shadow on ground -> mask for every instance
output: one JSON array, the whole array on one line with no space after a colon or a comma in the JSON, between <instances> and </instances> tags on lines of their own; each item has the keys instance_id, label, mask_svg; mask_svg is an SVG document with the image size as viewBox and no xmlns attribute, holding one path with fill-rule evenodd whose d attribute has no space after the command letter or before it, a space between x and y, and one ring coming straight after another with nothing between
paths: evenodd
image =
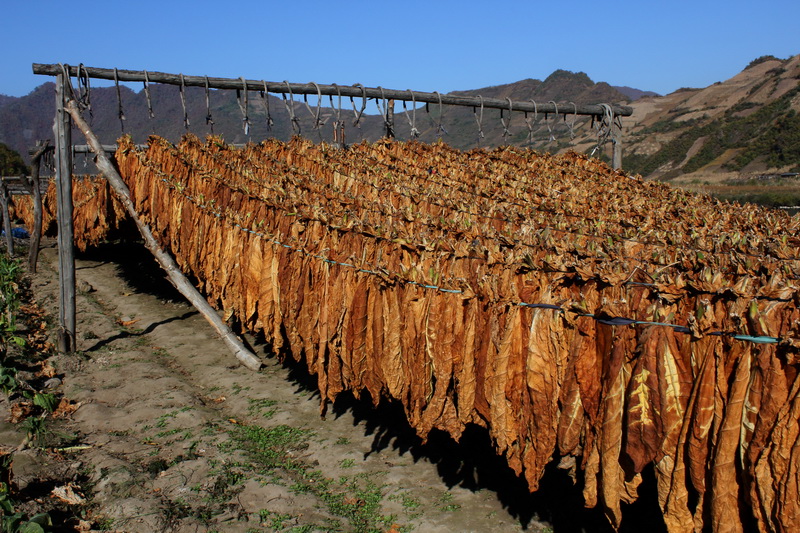
<instances>
[{"instance_id":1,"label":"shadow on ground","mask_svg":"<svg viewBox=\"0 0 800 533\"><path fill-rule=\"evenodd\" d=\"M338 417L349 411L354 418L354 424L364 423L365 433L373 437L372 454L389 448L400 454L410 453L416 461L425 460L436 465L439 474L448 487L460 486L473 491L488 490L495 493L505 509L526 529L534 519L550 523L555 533L587 532L592 533L614 533L613 529L601 510L585 508L581 489L583 481L574 484L566 471L557 468L553 461L546 469L538 490L531 495L525 480L514 473L502 457L496 454L487 429L469 424L458 443L443 431L434 430L424 444L409 424L400 403L384 399L376 408L366 391L359 400L350 393L341 393L327 415ZM618 531L624 533L647 531L651 533L667 532L657 500L655 477L651 468L643 473L645 479L639 489L640 498L633 504L623 504L623 523ZM315 394L317 390L316 377L308 373L305 363L296 363L291 356L285 356L283 365L289 369L289 378L299 390Z\"/></svg>"},{"instance_id":2,"label":"shadow on ground","mask_svg":"<svg viewBox=\"0 0 800 533\"><path fill-rule=\"evenodd\" d=\"M504 507L526 529L534 519L552 524L554 533L589 532L613 533L613 529L600 509L585 509L581 492L582 482L574 484L566 472L555 467L555 462L548 465L538 491L531 494L524 479L517 476L507 465L504 459L496 454L487 430L475 425L468 426L458 443L442 431L433 431L425 444L410 426L399 403L385 400L376 408L366 392L359 400L349 393L342 393L327 414L338 417L349 411L354 418L354 424L363 424L366 434L374 439L370 453L391 449L401 454L411 454L415 461L424 460L436 465L442 480L450 487L459 486L475 491L486 490L494 492ZM112 262L118 265L120 275L133 290L153 295L164 301L186 301L168 281L165 275L151 255L141 243L124 242L104 245L83 254L84 258L102 262ZM619 532L626 533L644 531L659 533L666 530L656 497L655 479L651 469L644 472L645 480L639 488L640 497L635 503L623 506L623 522ZM288 354L284 354L283 363L289 372L289 385L310 394L317 394L317 378L309 373L304 363L298 363ZM263 343L257 340L253 350L263 357L275 357Z\"/></svg>"}]
</instances>

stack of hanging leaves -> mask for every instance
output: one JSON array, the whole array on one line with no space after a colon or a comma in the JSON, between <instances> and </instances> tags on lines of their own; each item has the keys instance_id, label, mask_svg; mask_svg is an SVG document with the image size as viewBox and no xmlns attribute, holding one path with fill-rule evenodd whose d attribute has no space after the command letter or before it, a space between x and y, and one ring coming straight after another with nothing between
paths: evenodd
<instances>
[{"instance_id":1,"label":"stack of hanging leaves","mask_svg":"<svg viewBox=\"0 0 800 533\"><path fill-rule=\"evenodd\" d=\"M85 251L87 247L96 246L104 240L114 237L121 228L122 221L126 220L128 214L112 192L110 186L103 177L88 176L75 176L73 180L73 204L74 212L73 221L76 245L81 251ZM42 236L57 236L57 194L55 181L50 181L46 192L42 197ZM28 228L34 228L34 204L32 195L12 196L14 215L23 220Z\"/></svg>"},{"instance_id":2,"label":"stack of hanging leaves","mask_svg":"<svg viewBox=\"0 0 800 533\"><path fill-rule=\"evenodd\" d=\"M139 213L185 272L195 277L210 300L238 317L246 329L262 332L277 352L285 350L316 374L324 406L343 391L399 400L420 437L440 428L458 439L468 423L487 427L499 452L535 491L547 464L555 459L582 484L587 506L602 506L615 528L622 520L621 503L635 501L645 468L653 464L660 503L669 531L739 531L756 523L762 531L800 528L800 507L797 482L800 469L800 258L800 219L750 206L730 205L631 177L577 153L553 156L512 148L460 152L441 144L391 142L357 145L341 150L303 140L269 141L237 150L212 137L205 142L189 135L177 146L154 136L143 151L124 138L115 157Z\"/></svg>"}]
</instances>

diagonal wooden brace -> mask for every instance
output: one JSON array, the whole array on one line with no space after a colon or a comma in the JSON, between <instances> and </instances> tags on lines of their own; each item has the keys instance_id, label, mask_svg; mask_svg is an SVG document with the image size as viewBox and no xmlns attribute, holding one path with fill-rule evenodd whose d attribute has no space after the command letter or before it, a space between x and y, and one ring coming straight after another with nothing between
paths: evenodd
<instances>
[{"instance_id":1,"label":"diagonal wooden brace","mask_svg":"<svg viewBox=\"0 0 800 533\"><path fill-rule=\"evenodd\" d=\"M147 248L155 257L159 264L166 273L170 281L206 319L219 334L240 362L250 370L259 370L262 365L260 360L243 345L241 341L230 329L206 300L182 273L173 258L159 246L149 227L140 218L130 197L129 189L105 152L100 142L81 115L79 108L74 100L69 100L65 107L76 125L86 137L87 142L97 158L96 164L116 193L139 230Z\"/></svg>"}]
</instances>

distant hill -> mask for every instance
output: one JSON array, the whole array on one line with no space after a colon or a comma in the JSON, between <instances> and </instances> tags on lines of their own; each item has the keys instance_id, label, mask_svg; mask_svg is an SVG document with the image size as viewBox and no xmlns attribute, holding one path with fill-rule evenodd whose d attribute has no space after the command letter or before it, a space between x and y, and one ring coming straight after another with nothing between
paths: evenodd
<instances>
[{"instance_id":1,"label":"distant hill","mask_svg":"<svg viewBox=\"0 0 800 533\"><path fill-rule=\"evenodd\" d=\"M702 89L685 88L664 96L637 100L630 105L634 108L633 116L625 120L625 155L623 164L626 169L653 178L682 182L699 181L718 181L722 179L745 179L759 175L800 171L800 55L784 60L768 56L755 60L736 76Z\"/></svg>"},{"instance_id":2,"label":"distant hill","mask_svg":"<svg viewBox=\"0 0 800 533\"><path fill-rule=\"evenodd\" d=\"M657 93L652 91L645 91L633 88L626 86L611 86L615 89L627 97L632 101L634 101L644 97L654 97L661 96Z\"/></svg>"},{"instance_id":3,"label":"distant hill","mask_svg":"<svg viewBox=\"0 0 800 533\"><path fill-rule=\"evenodd\" d=\"M544 80L526 79L512 83L452 93L542 103L553 101L559 105L559 116L516 112L511 114L485 109L481 120L480 109L446 106L442 111L437 104L419 105L415 111L399 102L395 106L395 129L398 139L409 139L412 126L420 133L419 140L430 143L440 138L459 150L505 144L528 147L540 151L558 152L571 149L608 159L609 147L596 151L597 133L589 119L569 115L573 103L618 103L632 106L634 116L623 118L623 169L651 178L686 183L708 183L798 171L800 161L800 55L784 60L767 55L751 62L743 71L730 79L705 88L685 88L663 96L647 91L592 81L585 73L557 70ZM214 132L232 143L256 142L269 136L287 140L293 134L289 110L294 113L302 134L314 140L332 141L332 125L338 116L346 123L346 142L374 141L384 135L385 126L373 103L356 128L353 107L361 107L361 99L342 98L342 110L331 109L329 98L323 98L321 129L314 129L315 102L309 110L299 96L293 105L279 96L270 95L266 101L256 92L248 93L249 133L245 135L243 118L235 91L211 91L209 97ZM54 83L45 83L23 98L0 96L0 141L26 156L37 139L52 138ZM152 84L151 103L156 117L149 119L145 92L121 87L125 133L131 134L135 142L143 142L154 132L176 142L186 130L178 87ZM93 88L91 94L90 124L104 143L112 143L122 134L115 88ZM211 132L212 125L206 121L206 97L202 88L186 88L187 130L202 137ZM268 130L265 103L274 122ZM76 143L83 143L79 133L75 133Z\"/></svg>"}]
</instances>

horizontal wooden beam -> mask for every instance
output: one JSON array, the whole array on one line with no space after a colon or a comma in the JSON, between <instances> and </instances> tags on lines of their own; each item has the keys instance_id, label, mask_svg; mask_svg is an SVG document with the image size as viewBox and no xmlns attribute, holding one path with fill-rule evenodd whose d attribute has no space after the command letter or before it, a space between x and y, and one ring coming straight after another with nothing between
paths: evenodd
<instances>
[{"instance_id":1,"label":"horizontal wooden beam","mask_svg":"<svg viewBox=\"0 0 800 533\"><path fill-rule=\"evenodd\" d=\"M72 145L72 152L77 154L94 153L94 149L89 145ZM107 153L115 153L117 149L117 144L105 144L100 147ZM138 149L143 150L148 148L148 144L137 144L133 145ZM244 148L246 144L228 144L227 146L234 148ZM55 151L53 145L45 148L44 153ZM33 149L29 149L29 154L34 154L37 150L32 148Z\"/></svg>"},{"instance_id":2,"label":"horizontal wooden beam","mask_svg":"<svg viewBox=\"0 0 800 533\"><path fill-rule=\"evenodd\" d=\"M379 99L473 107L548 114L603 116L607 109L601 104L582 104L543 102L534 104L533 100L523 101L511 101L502 99L401 90L365 87L358 85L327 85L312 83L296 83L199 76L188 76L156 72L112 69L80 66L81 74L95 79L116 80L122 82L147 82L219 89L245 89L249 91L265 91L269 93L338 96L369 99ZM43 64L33 63L33 73L39 75L60 75L67 68L70 77L78 77L80 67L56 64ZM610 105L615 116L629 116L633 113L630 106Z\"/></svg>"},{"instance_id":3,"label":"horizontal wooden beam","mask_svg":"<svg viewBox=\"0 0 800 533\"><path fill-rule=\"evenodd\" d=\"M32 192L28 184L29 177L25 176L0 176L0 180L7 188L10 195L31 195ZM39 191L43 193L46 192L51 178L40 178L38 179Z\"/></svg>"}]
</instances>

